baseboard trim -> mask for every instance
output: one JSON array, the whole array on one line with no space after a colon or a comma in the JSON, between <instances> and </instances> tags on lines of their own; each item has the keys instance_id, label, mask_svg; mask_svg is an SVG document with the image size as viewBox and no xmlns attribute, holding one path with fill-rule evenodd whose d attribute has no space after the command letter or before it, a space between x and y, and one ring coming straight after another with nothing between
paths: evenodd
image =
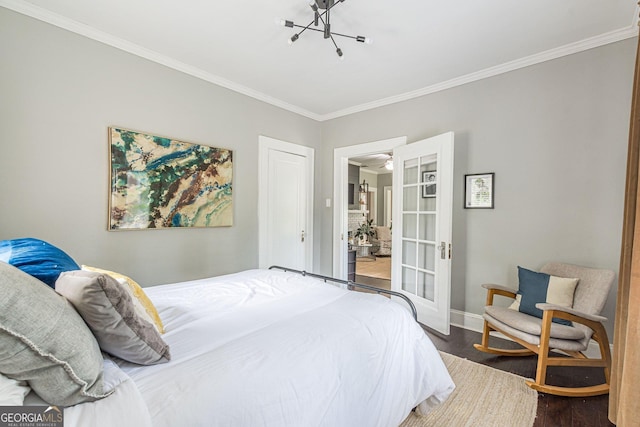
<instances>
[{"instance_id":1,"label":"baseboard trim","mask_svg":"<svg viewBox=\"0 0 640 427\"><path fill-rule=\"evenodd\" d=\"M450 312L450 323L457 327L477 332L482 333L484 320L481 315L461 311L452 309ZM591 340L585 354L588 358L600 358L600 352L598 344L593 340ZM511 339L500 333L495 331L490 334L493 336L511 341ZM613 346L610 342L610 349L612 355L613 353Z\"/></svg>"}]
</instances>

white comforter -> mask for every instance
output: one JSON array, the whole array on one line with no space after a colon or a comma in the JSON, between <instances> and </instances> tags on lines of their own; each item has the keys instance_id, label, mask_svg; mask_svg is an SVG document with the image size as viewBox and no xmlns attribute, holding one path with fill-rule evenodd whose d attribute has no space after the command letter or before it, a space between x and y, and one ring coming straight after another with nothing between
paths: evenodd
<instances>
[{"instance_id":1,"label":"white comforter","mask_svg":"<svg viewBox=\"0 0 640 427\"><path fill-rule=\"evenodd\" d=\"M169 363L152 366L142 366L118 361L121 370L133 381L124 381L127 387L136 386L129 400L138 418L147 416L151 425L160 426L398 426L414 406L425 412L445 400L455 387L436 349L405 308L382 296L344 290L318 280L290 273L264 270L251 270L242 273L144 289L157 308L165 326L164 339L170 344L172 359ZM82 404L65 410L65 420L83 421L78 425L132 425L123 420L121 407L128 394L123 392L91 404Z\"/></svg>"}]
</instances>

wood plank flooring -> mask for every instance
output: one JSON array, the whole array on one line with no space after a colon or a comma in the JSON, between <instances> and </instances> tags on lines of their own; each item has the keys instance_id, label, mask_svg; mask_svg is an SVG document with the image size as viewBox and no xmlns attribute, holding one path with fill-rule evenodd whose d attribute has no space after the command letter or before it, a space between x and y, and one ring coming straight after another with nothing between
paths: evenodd
<instances>
[{"instance_id":1,"label":"wood plank flooring","mask_svg":"<svg viewBox=\"0 0 640 427\"><path fill-rule=\"evenodd\" d=\"M572 398L539 393L537 414L534 427L607 427L614 425L608 421L608 395L582 398ZM481 352L472 347L474 343L479 343L481 339L480 333L452 326L449 336L443 336L423 326L423 328L439 350L479 363L529 378L535 378L536 356L516 357L496 356ZM564 386L576 386L585 385L603 379L598 369L549 367L547 379L548 383ZM506 348L518 348L519 346L513 342L491 337L490 345Z\"/></svg>"},{"instance_id":2,"label":"wood plank flooring","mask_svg":"<svg viewBox=\"0 0 640 427\"><path fill-rule=\"evenodd\" d=\"M537 414L534 427L610 427L614 426L608 419L608 395L582 398L572 398L539 393ZM496 356L478 351L473 347L473 343L479 343L481 339L481 333L452 326L449 337L442 335L423 326L427 334L439 350L479 363L528 378L534 378L536 369L536 356L516 357ZM549 367L548 371L547 382L553 384L561 386L579 386L593 384L603 381L603 376L600 369L586 368L575 368ZM363 276L356 276L356 282L384 287L389 286L388 281L381 281ZM519 346L512 342L492 337L490 341L490 345L508 348L518 348Z\"/></svg>"}]
</instances>

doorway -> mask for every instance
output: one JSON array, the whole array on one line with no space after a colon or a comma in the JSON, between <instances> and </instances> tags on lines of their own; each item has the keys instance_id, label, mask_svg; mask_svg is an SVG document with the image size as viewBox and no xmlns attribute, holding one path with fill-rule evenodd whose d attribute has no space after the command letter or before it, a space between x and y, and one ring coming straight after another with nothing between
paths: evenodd
<instances>
[{"instance_id":1,"label":"doorway","mask_svg":"<svg viewBox=\"0 0 640 427\"><path fill-rule=\"evenodd\" d=\"M366 175L361 179L359 173L356 182L349 181L349 161L370 166L374 157L387 159L389 154L396 147L406 144L406 136L334 149L334 222L333 245L333 276L348 280L348 257L350 253L349 237L355 238L354 232L350 234L349 215L352 216L351 232L366 219L372 219L381 225L384 217L384 206L382 194L384 185L377 183L375 187L371 185L366 193L375 193L376 207L373 217L368 217L360 211L360 207L354 203L359 200L360 185L364 179L366 185L371 184L375 175ZM351 245L351 250L359 251L361 262L369 262L364 259L365 255L370 257L373 244L369 247ZM367 162L356 162L369 155ZM356 266L359 260L356 256ZM366 200L373 200L372 196ZM367 203L374 205L373 201ZM379 170L379 165L374 168ZM372 192L373 187L376 191Z\"/></svg>"},{"instance_id":2,"label":"doorway","mask_svg":"<svg viewBox=\"0 0 640 427\"><path fill-rule=\"evenodd\" d=\"M446 335L449 333L450 310L452 209L453 179L453 150L454 136L452 132L443 134L407 145L405 137L342 148L334 149L334 264L334 276L347 280L348 228L347 208L348 204L348 159L360 155L393 151L392 224L395 231L392 238L393 247L391 288L408 296L416 306L420 322Z\"/></svg>"},{"instance_id":3,"label":"doorway","mask_svg":"<svg viewBox=\"0 0 640 427\"><path fill-rule=\"evenodd\" d=\"M348 211L347 231L348 249L355 254L355 282L366 284L387 289L391 288L391 228L384 223L384 209L383 200L377 195L382 194L381 188L392 186L393 177L392 162L392 152L374 153L356 156L349 158L349 191L353 188L357 194L353 197L349 196L349 201L354 200L354 204L349 204ZM354 181L355 185L350 184Z\"/></svg>"}]
</instances>

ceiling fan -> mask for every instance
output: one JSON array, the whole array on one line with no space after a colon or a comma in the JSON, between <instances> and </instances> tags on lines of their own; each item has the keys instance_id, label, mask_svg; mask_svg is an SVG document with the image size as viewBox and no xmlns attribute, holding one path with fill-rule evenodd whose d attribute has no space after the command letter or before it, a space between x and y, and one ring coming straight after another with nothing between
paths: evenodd
<instances>
[{"instance_id":1,"label":"ceiling fan","mask_svg":"<svg viewBox=\"0 0 640 427\"><path fill-rule=\"evenodd\" d=\"M393 170L393 160L392 153L378 153L380 154L375 154L367 156L371 162L375 157L375 162L370 166L372 167L379 164L380 160L381 161L385 162L381 165L377 167L381 169L384 168L388 170ZM368 164L364 164L359 165L364 168L370 167Z\"/></svg>"},{"instance_id":2,"label":"ceiling fan","mask_svg":"<svg viewBox=\"0 0 640 427\"><path fill-rule=\"evenodd\" d=\"M391 153L389 153L387 154L388 158L382 166L380 166L380 168L384 168L388 170L393 170L393 158Z\"/></svg>"}]
</instances>

